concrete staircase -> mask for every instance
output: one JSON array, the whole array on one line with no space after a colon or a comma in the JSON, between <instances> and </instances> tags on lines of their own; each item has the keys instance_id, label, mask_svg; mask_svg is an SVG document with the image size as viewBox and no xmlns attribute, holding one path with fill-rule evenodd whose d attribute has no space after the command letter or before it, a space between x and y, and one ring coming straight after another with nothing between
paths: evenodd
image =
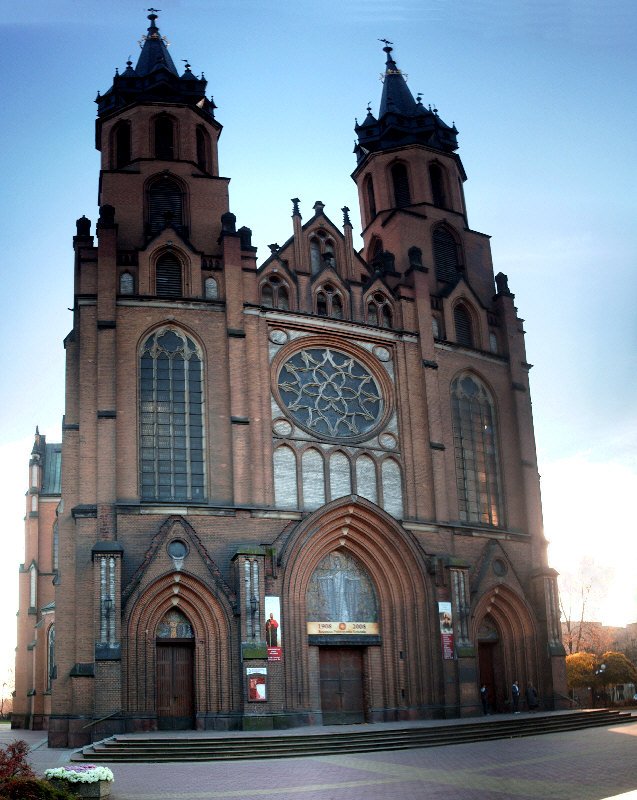
<instances>
[{"instance_id":1,"label":"concrete staircase","mask_svg":"<svg viewBox=\"0 0 637 800\"><path fill-rule=\"evenodd\" d=\"M263 733L250 735L232 734L209 734L202 732L185 732L180 735L152 734L117 735L86 747L74 754L72 761L119 762L179 762L301 757L440 746L572 731L588 728L637 722L637 715L601 709L600 710L565 712L488 718L454 722L428 722L418 726L400 727L400 723L374 726L348 726L342 730L310 733Z\"/></svg>"}]
</instances>

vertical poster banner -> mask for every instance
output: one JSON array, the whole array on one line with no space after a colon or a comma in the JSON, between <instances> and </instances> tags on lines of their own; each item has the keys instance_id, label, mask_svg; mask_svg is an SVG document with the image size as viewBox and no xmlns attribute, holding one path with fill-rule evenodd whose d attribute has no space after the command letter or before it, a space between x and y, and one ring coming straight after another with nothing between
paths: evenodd
<instances>
[{"instance_id":1,"label":"vertical poster banner","mask_svg":"<svg viewBox=\"0 0 637 800\"><path fill-rule=\"evenodd\" d=\"M282 644L280 620L280 598L277 596L269 596L265 595L265 624L264 626L268 657L268 661L281 661L282 655Z\"/></svg>"},{"instance_id":2,"label":"vertical poster banner","mask_svg":"<svg viewBox=\"0 0 637 800\"><path fill-rule=\"evenodd\" d=\"M263 667L252 668L248 667L246 670L248 686L248 701L253 702L263 702L267 701L266 679L267 675L267 668Z\"/></svg>"},{"instance_id":3,"label":"vertical poster banner","mask_svg":"<svg viewBox=\"0 0 637 800\"><path fill-rule=\"evenodd\" d=\"M439 602L438 605L440 625L441 643L442 654L444 660L454 659L454 646L453 623L452 617L451 602Z\"/></svg>"}]
</instances>

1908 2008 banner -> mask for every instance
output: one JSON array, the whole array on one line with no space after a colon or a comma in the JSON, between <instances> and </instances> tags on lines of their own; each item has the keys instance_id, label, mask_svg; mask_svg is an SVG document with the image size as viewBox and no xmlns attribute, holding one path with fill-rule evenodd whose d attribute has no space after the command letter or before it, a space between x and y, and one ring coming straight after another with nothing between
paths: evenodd
<instances>
[{"instance_id":1,"label":"1908 2008 banner","mask_svg":"<svg viewBox=\"0 0 637 800\"><path fill-rule=\"evenodd\" d=\"M316 621L314 622L307 622L307 634L336 635L348 634L369 635L378 635L379 631L379 624L376 622L358 622L354 621L342 622L325 621L325 622Z\"/></svg>"}]
</instances>

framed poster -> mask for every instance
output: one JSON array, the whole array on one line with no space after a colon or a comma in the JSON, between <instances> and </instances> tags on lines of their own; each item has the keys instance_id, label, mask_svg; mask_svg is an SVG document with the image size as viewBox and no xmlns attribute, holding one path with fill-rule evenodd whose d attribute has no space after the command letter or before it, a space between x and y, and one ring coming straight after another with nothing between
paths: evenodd
<instances>
[{"instance_id":1,"label":"framed poster","mask_svg":"<svg viewBox=\"0 0 637 800\"><path fill-rule=\"evenodd\" d=\"M447 660L454 659L454 645L453 624L451 602L439 602L438 606L440 626L441 644L443 659Z\"/></svg>"},{"instance_id":2,"label":"framed poster","mask_svg":"<svg viewBox=\"0 0 637 800\"><path fill-rule=\"evenodd\" d=\"M265 702L267 698L266 680L267 676L267 668L263 667L258 667L254 668L248 667L246 669L248 692L248 701L253 702Z\"/></svg>"},{"instance_id":3,"label":"framed poster","mask_svg":"<svg viewBox=\"0 0 637 800\"><path fill-rule=\"evenodd\" d=\"M269 596L265 595L265 620L264 627L268 656L268 661L281 661L282 655L282 634L280 622L280 598L277 596Z\"/></svg>"}]
</instances>

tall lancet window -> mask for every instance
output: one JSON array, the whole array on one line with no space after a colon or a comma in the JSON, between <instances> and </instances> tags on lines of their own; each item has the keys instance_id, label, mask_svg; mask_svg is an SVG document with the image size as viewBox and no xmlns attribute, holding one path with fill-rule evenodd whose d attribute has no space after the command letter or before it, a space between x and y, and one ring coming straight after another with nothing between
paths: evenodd
<instances>
[{"instance_id":1,"label":"tall lancet window","mask_svg":"<svg viewBox=\"0 0 637 800\"><path fill-rule=\"evenodd\" d=\"M156 118L154 126L155 150L155 158L162 160L174 160L174 127L173 120L168 116L164 114Z\"/></svg>"},{"instance_id":2,"label":"tall lancet window","mask_svg":"<svg viewBox=\"0 0 637 800\"><path fill-rule=\"evenodd\" d=\"M167 327L157 331L147 339L142 349L140 361L140 472L141 496L143 500L171 501L178 500L203 500L205 496L203 401L203 363L201 351L194 341L178 329Z\"/></svg>"},{"instance_id":3,"label":"tall lancet window","mask_svg":"<svg viewBox=\"0 0 637 800\"><path fill-rule=\"evenodd\" d=\"M404 207L411 204L411 198L408 174L406 165L400 162L391 167L391 174L393 186L395 207Z\"/></svg>"},{"instance_id":4,"label":"tall lancet window","mask_svg":"<svg viewBox=\"0 0 637 800\"><path fill-rule=\"evenodd\" d=\"M183 212L183 194L179 184L168 176L163 176L150 185L148 193L148 226L150 234L155 234L162 230L168 225L172 225L176 230L181 231L184 225Z\"/></svg>"},{"instance_id":5,"label":"tall lancet window","mask_svg":"<svg viewBox=\"0 0 637 800\"><path fill-rule=\"evenodd\" d=\"M466 522L497 526L502 524L502 505L495 407L491 395L483 384L475 376L465 373L454 380L451 386L452 417L457 487L460 519Z\"/></svg>"}]
</instances>

